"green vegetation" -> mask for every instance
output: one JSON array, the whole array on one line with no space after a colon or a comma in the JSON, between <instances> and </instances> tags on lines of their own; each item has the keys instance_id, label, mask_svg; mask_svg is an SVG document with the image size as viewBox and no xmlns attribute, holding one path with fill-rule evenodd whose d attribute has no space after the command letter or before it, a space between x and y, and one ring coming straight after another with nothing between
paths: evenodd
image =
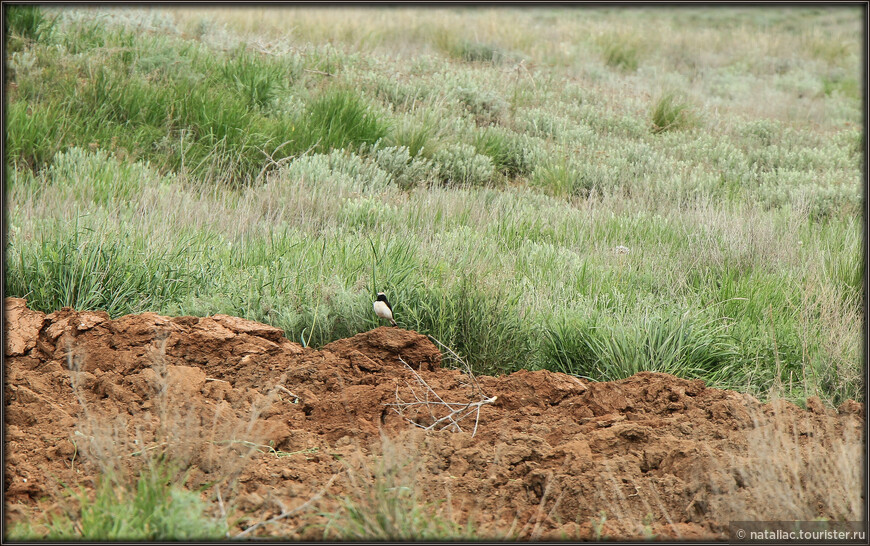
<instances>
[{"instance_id":1,"label":"green vegetation","mask_svg":"<svg viewBox=\"0 0 870 546\"><path fill-rule=\"evenodd\" d=\"M143 471L135 481L129 483L104 475L98 481L93 500L84 489L66 491L70 506L64 514L46 516L46 521L39 524L19 524L10 530L9 538L15 540L37 540L74 541L83 539L101 541L220 540L226 536L225 524L206 516L207 505L196 492L185 489L174 481L179 472L166 464L153 466Z\"/></svg>"},{"instance_id":2,"label":"green vegetation","mask_svg":"<svg viewBox=\"0 0 870 546\"><path fill-rule=\"evenodd\" d=\"M364 143L373 144L388 134L388 125L379 118L378 114L366 106L351 89L338 89L327 93L313 101L308 112L309 120L306 128L307 142L314 140L310 146L321 151L345 148L357 144Z\"/></svg>"},{"instance_id":3,"label":"green vegetation","mask_svg":"<svg viewBox=\"0 0 870 546\"><path fill-rule=\"evenodd\" d=\"M677 94L670 92L666 92L657 100L651 114L652 126L652 132L658 133L670 130L686 128L692 124L693 118L689 105L682 101Z\"/></svg>"},{"instance_id":4,"label":"green vegetation","mask_svg":"<svg viewBox=\"0 0 870 546\"><path fill-rule=\"evenodd\" d=\"M373 469L363 464L358 471L348 466L347 473L350 494L338 499L339 507L335 512L326 514L327 520L324 530L324 539L353 540L401 541L429 540L436 541L454 540L460 537L474 536L474 530L470 524L464 529L448 517L441 514L438 506L421 502L415 478L422 469L418 463L414 469L408 459L409 451L399 453L394 446L384 443L385 450Z\"/></svg>"},{"instance_id":5,"label":"green vegetation","mask_svg":"<svg viewBox=\"0 0 870 546\"><path fill-rule=\"evenodd\" d=\"M7 44L10 50L17 51L24 47L24 41L45 39L50 36L53 26L53 20L47 17L38 6L20 5L9 7L5 15L5 34L8 38Z\"/></svg>"},{"instance_id":6,"label":"green vegetation","mask_svg":"<svg viewBox=\"0 0 870 546\"><path fill-rule=\"evenodd\" d=\"M609 66L621 69L627 71L637 71L640 61L640 46L635 41L626 36L612 35L602 40L602 50L605 62Z\"/></svg>"},{"instance_id":7,"label":"green vegetation","mask_svg":"<svg viewBox=\"0 0 870 546\"><path fill-rule=\"evenodd\" d=\"M377 326L369 301L378 290L388 292L399 325L434 336L466 357L477 372L503 373L522 368L558 370L600 380L624 378L640 370L660 370L766 396L774 386L795 401L817 394L830 403L864 397L860 348L864 293L861 230L860 30L854 10L508 10L393 10L374 22L356 10L214 11L10 7L8 25L6 292L45 312L65 306L106 310L113 316L149 310L166 314L232 314L282 327L290 339L317 346Z\"/></svg>"}]
</instances>

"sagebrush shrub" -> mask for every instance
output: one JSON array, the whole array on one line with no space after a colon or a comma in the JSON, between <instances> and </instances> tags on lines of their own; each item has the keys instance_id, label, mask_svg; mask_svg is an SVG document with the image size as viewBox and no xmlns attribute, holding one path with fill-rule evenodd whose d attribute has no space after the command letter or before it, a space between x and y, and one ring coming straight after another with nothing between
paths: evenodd
<instances>
[{"instance_id":1,"label":"sagebrush shrub","mask_svg":"<svg viewBox=\"0 0 870 546\"><path fill-rule=\"evenodd\" d=\"M464 185L483 185L492 179L494 168L493 162L489 157L477 153L472 145L465 144L452 144L438 151L432 158L434 164L438 170L438 174L443 181L449 184Z\"/></svg>"}]
</instances>

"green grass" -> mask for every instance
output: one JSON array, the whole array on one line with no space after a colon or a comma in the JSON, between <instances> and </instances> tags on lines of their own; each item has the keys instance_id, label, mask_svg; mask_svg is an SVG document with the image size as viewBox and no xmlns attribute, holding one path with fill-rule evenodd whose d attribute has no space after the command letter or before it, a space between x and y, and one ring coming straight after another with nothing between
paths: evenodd
<instances>
[{"instance_id":1,"label":"green grass","mask_svg":"<svg viewBox=\"0 0 870 546\"><path fill-rule=\"evenodd\" d=\"M510 56L495 44L483 42L466 38L459 38L454 34L447 30L441 29L434 34L436 46L452 58L471 63L499 63L504 61Z\"/></svg>"},{"instance_id":2,"label":"green grass","mask_svg":"<svg viewBox=\"0 0 870 546\"><path fill-rule=\"evenodd\" d=\"M421 471L420 464L405 451L399 453L396 446L384 442L385 452L374 459L374 464L364 464L358 470L348 466L347 470L348 494L338 498L338 508L334 512L326 514L327 522L324 528L324 539L384 541L417 541L422 540L441 541L472 537L475 532L470 521L464 529L441 510L437 503L427 503L423 501L414 477Z\"/></svg>"},{"instance_id":3,"label":"green grass","mask_svg":"<svg viewBox=\"0 0 870 546\"><path fill-rule=\"evenodd\" d=\"M65 513L47 515L44 522L18 524L9 530L9 538L14 540L87 541L101 541L222 540L226 535L226 524L211 518L206 513L207 505L196 492L185 489L175 482L178 472L166 465L156 464L144 470L135 480L128 483L106 475L99 476L92 496L83 488L76 489L66 488Z\"/></svg>"},{"instance_id":4,"label":"green grass","mask_svg":"<svg viewBox=\"0 0 870 546\"><path fill-rule=\"evenodd\" d=\"M389 134L390 127L377 112L368 107L352 89L333 89L313 101L310 105L305 119L306 135L299 145L322 151L358 146L362 144L373 144Z\"/></svg>"},{"instance_id":5,"label":"green grass","mask_svg":"<svg viewBox=\"0 0 870 546\"><path fill-rule=\"evenodd\" d=\"M235 185L250 183L273 162L313 149L321 151L374 142L388 134L390 125L350 90L328 89L323 94L299 90L304 97L299 104L276 104L278 97L287 98L286 94L305 64L316 65L315 58L261 59L243 50L221 55L209 52L194 42L179 43L163 36L140 36L122 29L109 31L98 25L66 30L57 39L71 51L96 47L101 53L100 63L92 63L87 56L72 57L56 55L49 44L38 47L43 65L36 71L17 70L17 95L10 101L8 157L12 164L33 169L46 167L56 153L71 146L99 148L134 159L145 159L164 170L182 172L196 178L222 179Z\"/></svg>"},{"instance_id":6,"label":"green grass","mask_svg":"<svg viewBox=\"0 0 870 546\"><path fill-rule=\"evenodd\" d=\"M437 129L437 121L431 117L425 116L421 119L403 119L401 124L395 127L389 138L393 145L406 147L411 157L416 157L424 152L424 150L428 152L436 137Z\"/></svg>"},{"instance_id":7,"label":"green grass","mask_svg":"<svg viewBox=\"0 0 870 546\"><path fill-rule=\"evenodd\" d=\"M741 357L735 338L727 334L727 324L721 320L706 320L687 314L643 317L637 322L617 326L600 319L590 322L571 322L564 318L546 330L548 339L544 347L548 353L546 361L550 363L553 370L610 380L623 379L641 371L659 371L683 377L704 377L717 384L726 384L740 372L739 367L734 365Z\"/></svg>"},{"instance_id":8,"label":"green grass","mask_svg":"<svg viewBox=\"0 0 870 546\"><path fill-rule=\"evenodd\" d=\"M478 132L474 140L474 145L479 154L490 157L495 168L504 175L509 177L524 176L530 174L542 155L543 145L534 138L518 135L514 132L497 128L489 127L482 131Z\"/></svg>"},{"instance_id":9,"label":"green grass","mask_svg":"<svg viewBox=\"0 0 870 546\"><path fill-rule=\"evenodd\" d=\"M635 41L623 36L610 36L602 41L602 52L605 62L609 66L614 67L626 71L632 72L637 70L639 66L641 55L641 46Z\"/></svg>"},{"instance_id":10,"label":"green grass","mask_svg":"<svg viewBox=\"0 0 870 546\"><path fill-rule=\"evenodd\" d=\"M9 43L14 51L24 47L19 38L27 40L38 41L49 37L53 28L54 20L46 15L38 6L22 5L13 5L6 8L4 34L9 37Z\"/></svg>"},{"instance_id":11,"label":"green grass","mask_svg":"<svg viewBox=\"0 0 870 546\"><path fill-rule=\"evenodd\" d=\"M151 18L155 31L137 32L123 10L44 9L14 23L19 47L9 57L7 149L8 189L7 294L28 297L30 307L50 312L62 306L106 309L112 316L149 310L167 314L232 314L281 326L289 339L317 346L378 326L369 306L376 291L388 292L400 325L434 336L466 357L477 372L502 373L522 368L559 370L605 381L652 368L762 395L779 382L795 401L816 393L832 403L863 395L860 348L863 292L860 228L862 163L856 32L848 18L798 10L784 19L777 10L615 11L449 12L400 11L378 24L299 11L298 37L282 35L280 9L246 33L243 12L212 12L227 28L175 15ZM819 24L832 38L821 44Z\"/></svg>"},{"instance_id":12,"label":"green grass","mask_svg":"<svg viewBox=\"0 0 870 546\"><path fill-rule=\"evenodd\" d=\"M665 92L657 99L651 112L652 132L657 133L679 129L683 129L689 127L694 123L693 114L689 105L677 94L673 92Z\"/></svg>"},{"instance_id":13,"label":"green grass","mask_svg":"<svg viewBox=\"0 0 870 546\"><path fill-rule=\"evenodd\" d=\"M20 248L7 248L7 254L16 256L7 262L7 292L24 296L35 309L57 309L68 306L78 309L102 309L115 316L153 308L160 302L173 302L190 289L191 283L205 285L209 267L205 264L197 264L206 268L194 270L184 266L190 263L189 241L181 238L172 251L148 241L147 235L126 233L123 228L110 235L112 228L107 226L80 227L76 218L69 230L61 225L47 226L30 245Z\"/></svg>"},{"instance_id":14,"label":"green grass","mask_svg":"<svg viewBox=\"0 0 870 546\"><path fill-rule=\"evenodd\" d=\"M241 49L222 67L222 75L228 81L233 82L238 93L246 99L248 106L264 109L272 105L280 94L286 89L299 74L299 69L297 65L260 57Z\"/></svg>"}]
</instances>

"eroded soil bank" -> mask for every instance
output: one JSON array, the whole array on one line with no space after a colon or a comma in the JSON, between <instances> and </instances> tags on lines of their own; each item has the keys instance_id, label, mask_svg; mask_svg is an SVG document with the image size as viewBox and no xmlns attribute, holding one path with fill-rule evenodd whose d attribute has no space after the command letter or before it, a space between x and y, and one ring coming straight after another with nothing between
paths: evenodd
<instances>
[{"instance_id":1,"label":"eroded soil bank","mask_svg":"<svg viewBox=\"0 0 870 546\"><path fill-rule=\"evenodd\" d=\"M652 534L660 538L727 538L728 520L775 515L776 500L765 501L767 513L758 508L781 466L796 467L801 483L781 485L779 495L799 497L822 517L837 517L839 508L854 502L852 486L814 488L810 475L820 453L842 451L843 442L861 442L864 405L850 401L833 410L810 398L807 411L785 401L762 405L753 397L664 374L643 372L622 381L595 383L548 371L520 371L503 377L471 377L457 369L440 368L442 354L428 338L413 331L383 327L313 350L287 340L278 328L233 317L166 317L151 313L110 319L105 313L64 309L47 315L27 308L24 299L5 300L6 500L10 522L60 498L59 483L92 485L98 455L133 461L151 444L176 442L179 454L192 468L187 485L193 488L231 475L239 479L224 499L238 518L236 531L304 503L329 483L316 509L328 512L337 506L336 497L359 491L359 483L347 478L349 469L402 468L395 478L419 489L421 502L441 501L438 512L462 523L471 520L480 536L550 539L630 538ZM314 539L323 537L307 512L258 529L257 533ZM849 463L833 458L829 472L848 472ZM457 411L452 426L444 401ZM244 440L263 446L251 455ZM433 423L444 430L422 430Z\"/></svg>"}]
</instances>

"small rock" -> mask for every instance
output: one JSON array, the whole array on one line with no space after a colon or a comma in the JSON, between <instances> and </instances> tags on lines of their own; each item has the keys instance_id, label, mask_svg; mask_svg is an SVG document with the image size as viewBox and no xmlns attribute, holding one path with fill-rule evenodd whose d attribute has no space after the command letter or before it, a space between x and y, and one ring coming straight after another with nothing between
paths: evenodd
<instances>
[{"instance_id":1,"label":"small rock","mask_svg":"<svg viewBox=\"0 0 870 546\"><path fill-rule=\"evenodd\" d=\"M69 440L64 439L59 441L56 447L56 455L63 458L68 459L72 457L76 453L76 449L73 443Z\"/></svg>"}]
</instances>

